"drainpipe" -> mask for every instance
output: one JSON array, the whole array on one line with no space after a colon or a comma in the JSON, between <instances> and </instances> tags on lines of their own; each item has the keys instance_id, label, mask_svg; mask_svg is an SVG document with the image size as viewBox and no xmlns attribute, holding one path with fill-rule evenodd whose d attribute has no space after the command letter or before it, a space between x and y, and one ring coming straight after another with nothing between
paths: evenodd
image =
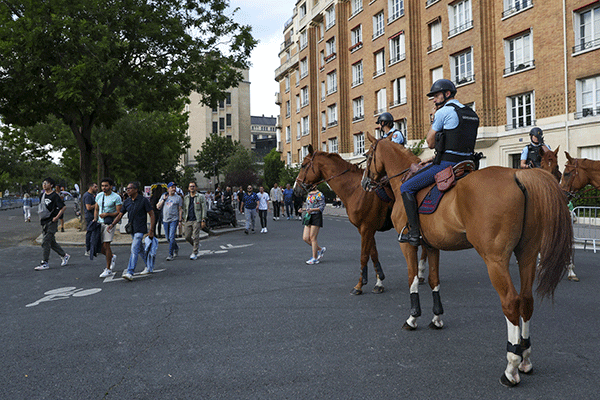
<instances>
[{"instance_id":1,"label":"drainpipe","mask_svg":"<svg viewBox=\"0 0 600 400\"><path fill-rule=\"evenodd\" d=\"M568 63L567 32L566 7L565 0L562 1L563 21L563 35L564 57L564 88L565 110L565 125L566 143L567 151L571 154L570 142L569 123L568 116L569 112L568 103L569 99L568 94Z\"/></svg>"}]
</instances>

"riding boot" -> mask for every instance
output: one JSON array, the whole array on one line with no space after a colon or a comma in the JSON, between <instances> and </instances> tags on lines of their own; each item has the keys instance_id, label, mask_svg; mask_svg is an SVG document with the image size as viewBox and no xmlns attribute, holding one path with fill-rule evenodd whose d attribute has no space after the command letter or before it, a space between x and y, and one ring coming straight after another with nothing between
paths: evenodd
<instances>
[{"instance_id":1,"label":"riding boot","mask_svg":"<svg viewBox=\"0 0 600 400\"><path fill-rule=\"evenodd\" d=\"M412 193L404 192L406 193L402 193L402 197L407 216L409 228L408 233L401 233L398 238L399 242L403 243L407 242L413 246L419 246L420 242L420 228L419 223L417 201Z\"/></svg>"}]
</instances>

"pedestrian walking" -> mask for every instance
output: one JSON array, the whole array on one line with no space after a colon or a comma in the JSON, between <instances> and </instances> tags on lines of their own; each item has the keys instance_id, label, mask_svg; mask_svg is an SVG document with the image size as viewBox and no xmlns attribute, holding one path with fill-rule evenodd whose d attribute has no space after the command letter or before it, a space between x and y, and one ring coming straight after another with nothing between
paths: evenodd
<instances>
[{"instance_id":1,"label":"pedestrian walking","mask_svg":"<svg viewBox=\"0 0 600 400\"><path fill-rule=\"evenodd\" d=\"M167 191L157 204L157 209L162 210L163 220L163 225L165 232L165 236L169 243L169 254L166 259L167 261L171 261L178 256L178 252L179 248L176 242L176 235L178 226L182 223L182 215L183 199L176 192L176 185L174 182L170 182L167 186Z\"/></svg>"},{"instance_id":2,"label":"pedestrian walking","mask_svg":"<svg viewBox=\"0 0 600 400\"><path fill-rule=\"evenodd\" d=\"M90 183L88 186L88 190L84 193L82 197L82 201L84 208L84 216L86 224L86 237L85 241L86 249L85 256L89 256L90 249L91 245L91 239L93 231L89 227L90 223L94 220L94 212L96 203L95 200L97 193L98 189L98 185L95 183Z\"/></svg>"},{"instance_id":3,"label":"pedestrian walking","mask_svg":"<svg viewBox=\"0 0 600 400\"><path fill-rule=\"evenodd\" d=\"M31 209L33 205L32 199L28 193L25 193L23 199L23 205L24 221L27 222L31 222Z\"/></svg>"},{"instance_id":4,"label":"pedestrian walking","mask_svg":"<svg viewBox=\"0 0 600 400\"><path fill-rule=\"evenodd\" d=\"M293 211L294 203L294 194L290 184L288 183L285 190L283 190L283 196L287 220L289 220L293 217L294 213Z\"/></svg>"},{"instance_id":5,"label":"pedestrian walking","mask_svg":"<svg viewBox=\"0 0 600 400\"><path fill-rule=\"evenodd\" d=\"M270 198L272 202L273 214L273 220L280 220L280 213L283 201L283 192L276 181L270 191Z\"/></svg>"},{"instance_id":6,"label":"pedestrian walking","mask_svg":"<svg viewBox=\"0 0 600 400\"><path fill-rule=\"evenodd\" d=\"M255 233L255 222L258 206L258 202L259 200L257 194L253 192L253 189L251 185L248 185L247 189L242 199L241 206L244 210L246 218L245 230L245 234L248 234L251 228L252 233Z\"/></svg>"},{"instance_id":7,"label":"pedestrian walking","mask_svg":"<svg viewBox=\"0 0 600 400\"><path fill-rule=\"evenodd\" d=\"M326 247L320 247L317 241L317 237L320 229L323 225L323 211L325 207L325 199L323 194L314 185L307 195L306 202L305 214L303 220L304 229L303 232L303 239L307 244L311 246L312 252L312 257L305 262L308 264L318 264L326 251Z\"/></svg>"},{"instance_id":8,"label":"pedestrian walking","mask_svg":"<svg viewBox=\"0 0 600 400\"><path fill-rule=\"evenodd\" d=\"M64 194L62 193L63 191L61 187L57 185L56 187L55 185L55 192L63 201L64 203ZM59 220L61 227L61 232L64 232L64 213L62 213L59 218Z\"/></svg>"},{"instance_id":9,"label":"pedestrian walking","mask_svg":"<svg viewBox=\"0 0 600 400\"><path fill-rule=\"evenodd\" d=\"M101 253L105 255L106 261L106 267L99 277L103 278L114 275L114 267L116 260L116 255L112 254L111 243L114 237L114 230L108 230L108 228L113 222L115 218L120 212L122 205L121 197L116 193L111 190L115 183L109 178L102 178L100 189L103 191L97 195L95 200L96 202L94 214L94 220L101 224L102 246Z\"/></svg>"},{"instance_id":10,"label":"pedestrian walking","mask_svg":"<svg viewBox=\"0 0 600 400\"><path fill-rule=\"evenodd\" d=\"M139 194L140 182L130 182L126 188L128 197L124 202L120 211L114 220L108 227L109 232L114 231L114 227L121 219L125 213L127 213L129 222L132 227L132 237L131 252L127 269L123 272L122 277L127 280L132 281L139 255L142 259L146 264L146 258L144 256L144 247L143 238L146 233L151 240L154 236L154 226L156 222L153 210L149 200ZM146 268L139 274L144 275L152 273L147 263ZM147 215L150 216L151 226L149 231L147 224Z\"/></svg>"},{"instance_id":11,"label":"pedestrian walking","mask_svg":"<svg viewBox=\"0 0 600 400\"><path fill-rule=\"evenodd\" d=\"M62 258L61 266L66 266L71 256L65 252L60 245L56 242L55 235L58 229L58 223L60 216L64 214L66 207L63 200L54 190L55 183L53 179L49 177L44 180L42 184L43 190L38 208L38 212L42 228L43 236L42 242L43 256L41 263L33 269L38 270L45 270L50 268L48 263L51 248Z\"/></svg>"},{"instance_id":12,"label":"pedestrian walking","mask_svg":"<svg viewBox=\"0 0 600 400\"><path fill-rule=\"evenodd\" d=\"M259 216L261 224L261 233L267 233L267 225L268 203L270 199L269 194L266 193L263 186L259 186L259 193L256 194L259 200L258 209Z\"/></svg>"},{"instance_id":13,"label":"pedestrian walking","mask_svg":"<svg viewBox=\"0 0 600 400\"><path fill-rule=\"evenodd\" d=\"M188 186L189 193L184 198L182 216L184 227L185 240L193 246L193 251L190 256L190 260L196 260L198 256L200 237L200 230L206 227L206 221L207 207L205 197L201 194L197 192L197 186L195 182L190 182Z\"/></svg>"},{"instance_id":14,"label":"pedestrian walking","mask_svg":"<svg viewBox=\"0 0 600 400\"><path fill-rule=\"evenodd\" d=\"M242 187L240 186L238 193L237 191L238 204L238 208L239 212L243 214L244 213L243 202L243 198L245 193Z\"/></svg>"}]
</instances>

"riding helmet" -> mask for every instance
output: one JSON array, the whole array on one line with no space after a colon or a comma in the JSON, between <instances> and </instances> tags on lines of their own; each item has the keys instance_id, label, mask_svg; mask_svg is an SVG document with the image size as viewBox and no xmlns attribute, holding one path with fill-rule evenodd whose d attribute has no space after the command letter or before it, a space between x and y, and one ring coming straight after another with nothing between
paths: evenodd
<instances>
[{"instance_id":1,"label":"riding helmet","mask_svg":"<svg viewBox=\"0 0 600 400\"><path fill-rule=\"evenodd\" d=\"M385 113L380 114L378 118L376 123L379 125L386 125L390 127L390 128L393 127L394 123L394 119L392 115L388 112L383 112Z\"/></svg>"},{"instance_id":2,"label":"riding helmet","mask_svg":"<svg viewBox=\"0 0 600 400\"><path fill-rule=\"evenodd\" d=\"M541 128L537 127L533 127L530 131L529 135L531 136L535 136L538 140L539 144L542 144L543 142L543 132Z\"/></svg>"},{"instance_id":3,"label":"riding helmet","mask_svg":"<svg viewBox=\"0 0 600 400\"><path fill-rule=\"evenodd\" d=\"M441 92L450 91L453 97L456 94L457 90L453 82L447 79L437 79L433 84L430 91L427 95L429 97L433 97L436 93Z\"/></svg>"}]
</instances>

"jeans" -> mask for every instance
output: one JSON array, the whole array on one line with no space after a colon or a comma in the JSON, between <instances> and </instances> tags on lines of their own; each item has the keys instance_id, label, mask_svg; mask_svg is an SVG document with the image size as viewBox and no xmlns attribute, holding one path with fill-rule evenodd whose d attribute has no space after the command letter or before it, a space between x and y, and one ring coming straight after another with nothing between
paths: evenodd
<instances>
[{"instance_id":1,"label":"jeans","mask_svg":"<svg viewBox=\"0 0 600 400\"><path fill-rule=\"evenodd\" d=\"M128 264L127 272L132 275L133 275L137 264L138 254L142 259L146 264L146 261L143 256L144 254L144 248L143 239L144 233L134 233L132 236L131 252Z\"/></svg>"},{"instance_id":2,"label":"jeans","mask_svg":"<svg viewBox=\"0 0 600 400\"><path fill-rule=\"evenodd\" d=\"M256 208L248 209L250 208L245 208L245 220L246 218L245 229L248 230L251 228L253 231L255 227L255 223L256 215L257 213Z\"/></svg>"},{"instance_id":3,"label":"jeans","mask_svg":"<svg viewBox=\"0 0 600 400\"><path fill-rule=\"evenodd\" d=\"M268 210L263 210L259 209L258 211L261 224L261 228L266 228L267 226L267 216Z\"/></svg>"},{"instance_id":4,"label":"jeans","mask_svg":"<svg viewBox=\"0 0 600 400\"><path fill-rule=\"evenodd\" d=\"M180 250L176 242L176 233L178 224L178 220L169 222L163 222L164 229L165 233L165 236L169 242L169 255L173 255L175 250Z\"/></svg>"},{"instance_id":5,"label":"jeans","mask_svg":"<svg viewBox=\"0 0 600 400\"><path fill-rule=\"evenodd\" d=\"M42 241L43 257L43 261L47 262L49 260L50 250L52 249L62 257L66 254L60 245L56 242L55 238L55 234L58 229L58 221L55 222L51 221L43 225L43 237Z\"/></svg>"},{"instance_id":6,"label":"jeans","mask_svg":"<svg viewBox=\"0 0 600 400\"><path fill-rule=\"evenodd\" d=\"M452 162L442 160L440 164L435 164L431 163L417 172L416 174L401 185L401 193L409 192L414 195L421 189L427 187L435 182L435 174L450 166L457 164Z\"/></svg>"},{"instance_id":7,"label":"jeans","mask_svg":"<svg viewBox=\"0 0 600 400\"><path fill-rule=\"evenodd\" d=\"M293 216L294 213L293 208L293 202L285 202L285 208L286 214L288 219Z\"/></svg>"}]
</instances>

